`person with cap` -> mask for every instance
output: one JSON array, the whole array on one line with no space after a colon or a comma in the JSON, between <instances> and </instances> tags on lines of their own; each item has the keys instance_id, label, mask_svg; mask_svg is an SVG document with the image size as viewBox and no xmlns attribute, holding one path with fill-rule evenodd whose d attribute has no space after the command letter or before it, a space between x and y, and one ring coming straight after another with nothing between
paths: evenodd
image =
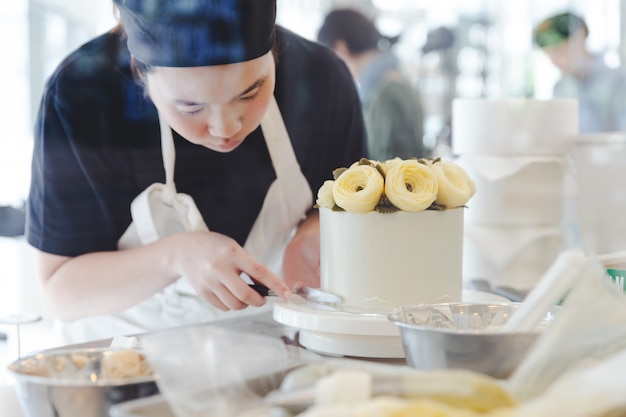
<instances>
[{"instance_id":1,"label":"person with cap","mask_svg":"<svg viewBox=\"0 0 626 417\"><path fill-rule=\"evenodd\" d=\"M368 148L372 159L383 161L394 158L426 157L430 154L423 144L424 128L424 112L419 92L401 71L398 58L393 54L391 47L399 39L382 36L373 22L357 10L348 8L333 10L327 14L318 33L318 41L330 47L347 64L359 89L368 136Z\"/></svg>"},{"instance_id":2,"label":"person with cap","mask_svg":"<svg viewBox=\"0 0 626 417\"><path fill-rule=\"evenodd\" d=\"M535 43L545 52L551 61L561 72L561 76L553 88L553 97L578 98L579 106L579 121L581 133L617 131L626 129L626 112L624 108L626 101L626 78L622 70L610 68L604 63L602 55L593 53L588 49L586 42L589 32L586 22L579 16L570 12L565 12L548 17L536 26L533 33Z\"/></svg>"},{"instance_id":3,"label":"person with cap","mask_svg":"<svg viewBox=\"0 0 626 417\"><path fill-rule=\"evenodd\" d=\"M333 170L368 156L365 130L358 95L346 66L332 52L275 24L276 0L114 0L121 24L87 43L66 57L47 82L36 124L26 231L28 242L36 249L41 283L48 308L60 325L64 343L74 343L263 312L271 305L247 284L262 284L285 299L296 286L319 286L319 218L313 206L314 195Z\"/></svg>"}]
</instances>

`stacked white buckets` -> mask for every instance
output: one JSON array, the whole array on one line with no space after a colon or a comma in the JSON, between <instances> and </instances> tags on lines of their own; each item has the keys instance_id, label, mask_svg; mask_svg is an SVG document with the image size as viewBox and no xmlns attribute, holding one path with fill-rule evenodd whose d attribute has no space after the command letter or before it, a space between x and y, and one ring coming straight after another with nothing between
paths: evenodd
<instances>
[{"instance_id":1,"label":"stacked white buckets","mask_svg":"<svg viewBox=\"0 0 626 417\"><path fill-rule=\"evenodd\" d=\"M464 281L487 280L493 287L504 286L524 291L530 290L542 276L564 247L564 196L567 174L565 157L572 137L578 133L578 104L576 100L541 100L520 98L516 99L456 99L453 103L452 134L452 148L457 161L477 183L477 193L470 201L465 212L463 266Z\"/></svg>"},{"instance_id":2,"label":"stacked white buckets","mask_svg":"<svg viewBox=\"0 0 626 417\"><path fill-rule=\"evenodd\" d=\"M626 132L605 132L592 134L583 134L576 136L573 140L571 151L574 177L577 185L576 211L580 230L581 246L587 255L604 255L622 252L626 255Z\"/></svg>"}]
</instances>

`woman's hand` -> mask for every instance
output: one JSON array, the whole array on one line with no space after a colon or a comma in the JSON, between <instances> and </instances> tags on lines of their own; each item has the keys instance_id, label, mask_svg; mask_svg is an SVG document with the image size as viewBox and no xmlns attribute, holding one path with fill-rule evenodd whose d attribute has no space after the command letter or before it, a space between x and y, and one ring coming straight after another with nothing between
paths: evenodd
<instances>
[{"instance_id":1,"label":"woman's hand","mask_svg":"<svg viewBox=\"0 0 626 417\"><path fill-rule=\"evenodd\" d=\"M296 233L287 247L285 253L283 263L283 273L285 282L289 288L296 288L305 286L316 288L320 288L320 243L319 212L316 210L311 212L305 220L300 224Z\"/></svg>"},{"instance_id":2,"label":"woman's hand","mask_svg":"<svg viewBox=\"0 0 626 417\"><path fill-rule=\"evenodd\" d=\"M288 286L265 266L254 259L234 240L222 234L211 232L186 232L163 239L170 246L172 255L168 263L173 273L186 278L198 294L214 306L222 310L236 310L245 308L249 305L258 306L265 304L266 299L249 287L240 275L244 272L253 280L266 286L286 300L290 293Z\"/></svg>"}]
</instances>

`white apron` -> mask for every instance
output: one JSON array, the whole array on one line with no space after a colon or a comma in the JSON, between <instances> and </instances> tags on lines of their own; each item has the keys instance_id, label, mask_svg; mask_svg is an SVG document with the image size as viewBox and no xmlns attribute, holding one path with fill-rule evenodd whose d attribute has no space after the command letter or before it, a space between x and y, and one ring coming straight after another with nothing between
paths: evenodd
<instances>
[{"instance_id":1,"label":"white apron","mask_svg":"<svg viewBox=\"0 0 626 417\"><path fill-rule=\"evenodd\" d=\"M261 126L277 178L270 186L259 214L244 246L246 252L282 277L282 261L286 246L293 235L299 222L305 218L307 210L312 206L312 192L299 167L277 104L273 98ZM254 307L224 312L214 307L199 297L184 277L141 303L126 310L120 314L86 318L69 323L58 323L64 343L70 344L125 335L136 334L151 330L210 321L222 318L256 314L271 308L270 303L258 308ZM174 177L175 152L171 128L160 116L162 150L166 179L165 184L154 183L135 198L131 205L132 223L118 242L118 248L122 250L147 244L165 236L184 231L204 231L208 229L192 198L188 195L176 192Z\"/></svg>"}]
</instances>

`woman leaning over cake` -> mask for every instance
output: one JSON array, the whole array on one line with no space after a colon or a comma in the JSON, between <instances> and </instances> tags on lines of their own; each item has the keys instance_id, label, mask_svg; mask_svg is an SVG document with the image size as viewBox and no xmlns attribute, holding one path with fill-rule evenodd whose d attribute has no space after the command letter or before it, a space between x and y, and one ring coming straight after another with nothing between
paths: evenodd
<instances>
[{"instance_id":1,"label":"woman leaning over cake","mask_svg":"<svg viewBox=\"0 0 626 417\"><path fill-rule=\"evenodd\" d=\"M238 0L230 2L157 0L149 1L115 0L123 25L83 45L62 62L47 83L37 122L27 225L27 241L36 248L41 283L49 309L60 321L67 344L263 311L267 301L245 283L259 282L285 297L294 285L319 286L319 224L311 190L317 190L334 168L366 156L365 133L357 95L348 70L331 51L275 25L275 0Z\"/></svg>"}]
</instances>

